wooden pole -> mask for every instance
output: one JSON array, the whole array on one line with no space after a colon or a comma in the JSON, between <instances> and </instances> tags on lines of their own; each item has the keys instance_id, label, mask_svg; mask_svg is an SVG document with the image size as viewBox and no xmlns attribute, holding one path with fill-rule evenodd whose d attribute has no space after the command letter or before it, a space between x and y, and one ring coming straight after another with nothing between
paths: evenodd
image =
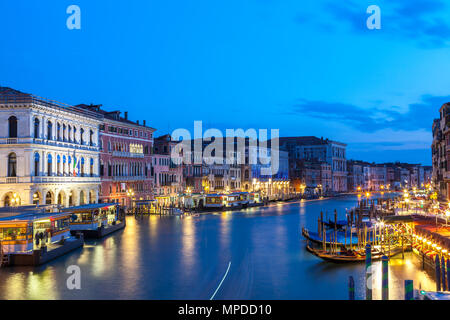
<instances>
[{"instance_id":1,"label":"wooden pole","mask_svg":"<svg viewBox=\"0 0 450 320\"><path fill-rule=\"evenodd\" d=\"M337 252L337 211L335 208L334 213L334 230L335 246L335 252Z\"/></svg>"},{"instance_id":2,"label":"wooden pole","mask_svg":"<svg viewBox=\"0 0 450 320\"><path fill-rule=\"evenodd\" d=\"M414 300L414 295L413 280L406 280L404 281L405 293L405 300Z\"/></svg>"},{"instance_id":3,"label":"wooden pole","mask_svg":"<svg viewBox=\"0 0 450 320\"><path fill-rule=\"evenodd\" d=\"M349 300L355 300L355 287L354 280L352 276L350 276L349 279L348 287L349 295Z\"/></svg>"},{"instance_id":4,"label":"wooden pole","mask_svg":"<svg viewBox=\"0 0 450 320\"><path fill-rule=\"evenodd\" d=\"M347 225L344 230L345 233L344 238L344 248L346 248L347 233Z\"/></svg>"},{"instance_id":5,"label":"wooden pole","mask_svg":"<svg viewBox=\"0 0 450 320\"><path fill-rule=\"evenodd\" d=\"M389 300L389 285L388 266L388 257L384 256L382 258L382 300Z\"/></svg>"},{"instance_id":6,"label":"wooden pole","mask_svg":"<svg viewBox=\"0 0 450 320\"><path fill-rule=\"evenodd\" d=\"M372 300L372 258L371 247L370 245L366 245L365 250L366 259L365 260L366 280L366 285L365 283L366 289L366 300Z\"/></svg>"},{"instance_id":7,"label":"wooden pole","mask_svg":"<svg viewBox=\"0 0 450 320\"><path fill-rule=\"evenodd\" d=\"M445 266L446 266L445 259L443 255L442 254L441 261L442 277L442 287L443 291L446 291L447 289Z\"/></svg>"},{"instance_id":8,"label":"wooden pole","mask_svg":"<svg viewBox=\"0 0 450 320\"><path fill-rule=\"evenodd\" d=\"M353 250L352 235L352 226L350 226L350 249Z\"/></svg>"},{"instance_id":9,"label":"wooden pole","mask_svg":"<svg viewBox=\"0 0 450 320\"><path fill-rule=\"evenodd\" d=\"M450 259L447 259L446 263L447 275L447 287L449 291L450 289Z\"/></svg>"},{"instance_id":10,"label":"wooden pole","mask_svg":"<svg viewBox=\"0 0 450 320\"><path fill-rule=\"evenodd\" d=\"M440 259L438 255L436 255L435 260L435 267L436 285L436 291L441 291L441 276L440 263Z\"/></svg>"}]
</instances>

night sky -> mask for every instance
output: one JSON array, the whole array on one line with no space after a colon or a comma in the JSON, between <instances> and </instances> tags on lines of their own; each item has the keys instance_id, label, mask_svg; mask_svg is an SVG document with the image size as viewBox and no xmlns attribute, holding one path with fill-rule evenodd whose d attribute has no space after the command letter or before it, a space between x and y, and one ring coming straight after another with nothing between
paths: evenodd
<instances>
[{"instance_id":1,"label":"night sky","mask_svg":"<svg viewBox=\"0 0 450 320\"><path fill-rule=\"evenodd\" d=\"M144 120L161 135L178 128L193 129L193 120L203 120L203 128L279 128L281 136L313 135L348 143L348 158L370 161L404 161L431 164L431 126L440 106L450 100L450 24L448 20L450 4L439 0L337 1L237 0L83 1L79 0L29 1L2 0L0 4L1 49L0 54L0 85L72 104L87 103L102 104L107 110L129 110L129 118ZM69 30L66 26L66 7L76 3L81 9L81 30ZM381 30L367 30L367 6L375 4L381 8Z\"/></svg>"}]
</instances>

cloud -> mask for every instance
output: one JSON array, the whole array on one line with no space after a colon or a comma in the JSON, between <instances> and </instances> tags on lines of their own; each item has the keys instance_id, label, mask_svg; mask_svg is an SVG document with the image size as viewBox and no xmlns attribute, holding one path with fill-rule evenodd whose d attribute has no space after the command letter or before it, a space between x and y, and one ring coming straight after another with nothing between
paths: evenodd
<instances>
[{"instance_id":1,"label":"cloud","mask_svg":"<svg viewBox=\"0 0 450 320\"><path fill-rule=\"evenodd\" d=\"M442 104L450 101L450 96L441 96L423 95L418 103L409 104L407 112L401 112L399 106L392 106L388 108L383 108L378 105L369 108L365 108L351 104L341 103L336 103L324 101L301 99L293 106L292 112L299 115L305 115L314 118L338 122L344 124L362 132L373 132L385 129L412 131L422 129L430 131L433 119L438 116L438 110Z\"/></svg>"},{"instance_id":2,"label":"cloud","mask_svg":"<svg viewBox=\"0 0 450 320\"><path fill-rule=\"evenodd\" d=\"M426 48L437 48L448 47L450 44L450 25L447 21L445 12L448 12L447 4L442 0L384 0L377 3L381 11L381 30L373 31L366 28L366 20L369 16L366 12L368 5L374 3L357 3L353 1L339 1L328 2L325 6L325 10L339 23L346 22L354 32L362 34L368 32L375 32L390 37L407 39L415 42L419 47Z\"/></svg>"}]
</instances>

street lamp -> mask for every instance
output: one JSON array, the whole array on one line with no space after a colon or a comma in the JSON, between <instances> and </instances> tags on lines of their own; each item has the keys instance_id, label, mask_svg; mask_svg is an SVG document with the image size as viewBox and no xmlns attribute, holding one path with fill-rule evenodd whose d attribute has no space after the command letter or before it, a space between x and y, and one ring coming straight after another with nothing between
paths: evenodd
<instances>
[{"instance_id":1,"label":"street lamp","mask_svg":"<svg viewBox=\"0 0 450 320\"><path fill-rule=\"evenodd\" d=\"M18 206L20 203L20 197L16 194L18 193L13 193L13 196L11 200L13 206Z\"/></svg>"},{"instance_id":2,"label":"street lamp","mask_svg":"<svg viewBox=\"0 0 450 320\"><path fill-rule=\"evenodd\" d=\"M133 190L132 189L128 189L127 191L127 195L130 199L130 206L131 204L132 198L133 198L135 194Z\"/></svg>"},{"instance_id":3,"label":"street lamp","mask_svg":"<svg viewBox=\"0 0 450 320\"><path fill-rule=\"evenodd\" d=\"M33 195L33 204L39 205L37 204L39 204L39 200L38 195L39 194L35 193Z\"/></svg>"}]
</instances>

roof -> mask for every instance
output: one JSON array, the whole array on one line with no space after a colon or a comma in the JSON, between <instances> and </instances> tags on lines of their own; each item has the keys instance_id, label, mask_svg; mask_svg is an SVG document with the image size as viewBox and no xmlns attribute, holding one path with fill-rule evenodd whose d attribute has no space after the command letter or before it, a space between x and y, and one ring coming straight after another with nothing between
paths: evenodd
<instances>
[{"instance_id":1,"label":"roof","mask_svg":"<svg viewBox=\"0 0 450 320\"><path fill-rule=\"evenodd\" d=\"M17 215L16 215L5 217L0 218L0 222L24 221L33 221L31 220L50 218L55 217L53 218L64 216L68 214L68 212L50 213L33 212L30 212L26 213L17 213Z\"/></svg>"},{"instance_id":2,"label":"roof","mask_svg":"<svg viewBox=\"0 0 450 320\"><path fill-rule=\"evenodd\" d=\"M152 203L157 201L155 200L133 200L133 204L134 203L137 205L143 204L147 204Z\"/></svg>"},{"instance_id":3,"label":"roof","mask_svg":"<svg viewBox=\"0 0 450 320\"><path fill-rule=\"evenodd\" d=\"M388 224L399 223L410 223L414 222L414 221L411 215L403 215L399 216L388 216L384 217L384 223Z\"/></svg>"},{"instance_id":4,"label":"roof","mask_svg":"<svg viewBox=\"0 0 450 320\"><path fill-rule=\"evenodd\" d=\"M79 109L91 111L103 116L105 120L106 119L121 122L125 124L128 124L141 127L155 131L156 131L156 129L130 120L126 117L120 117L121 111L117 110L112 111L108 111L101 109L102 105L101 104L97 105L89 104L91 105L83 104L79 104L75 106L75 107ZM127 112L124 113L127 114Z\"/></svg>"},{"instance_id":5,"label":"roof","mask_svg":"<svg viewBox=\"0 0 450 320\"><path fill-rule=\"evenodd\" d=\"M119 204L115 203L98 203L94 204L87 204L78 206L68 207L61 210L65 212L85 210L93 210L97 209L102 208L113 206L117 206Z\"/></svg>"},{"instance_id":6,"label":"roof","mask_svg":"<svg viewBox=\"0 0 450 320\"><path fill-rule=\"evenodd\" d=\"M102 119L102 116L90 110L84 110L73 106L68 104L26 93L22 92L18 90L7 87L0 87L0 104L34 104L48 106L46 107L61 109L73 113L75 113L92 118L98 119Z\"/></svg>"},{"instance_id":7,"label":"roof","mask_svg":"<svg viewBox=\"0 0 450 320\"><path fill-rule=\"evenodd\" d=\"M297 145L324 145L328 143L328 139L318 138L314 136L300 136L296 137L281 137L279 138L280 144L283 143L294 143Z\"/></svg>"}]
</instances>

